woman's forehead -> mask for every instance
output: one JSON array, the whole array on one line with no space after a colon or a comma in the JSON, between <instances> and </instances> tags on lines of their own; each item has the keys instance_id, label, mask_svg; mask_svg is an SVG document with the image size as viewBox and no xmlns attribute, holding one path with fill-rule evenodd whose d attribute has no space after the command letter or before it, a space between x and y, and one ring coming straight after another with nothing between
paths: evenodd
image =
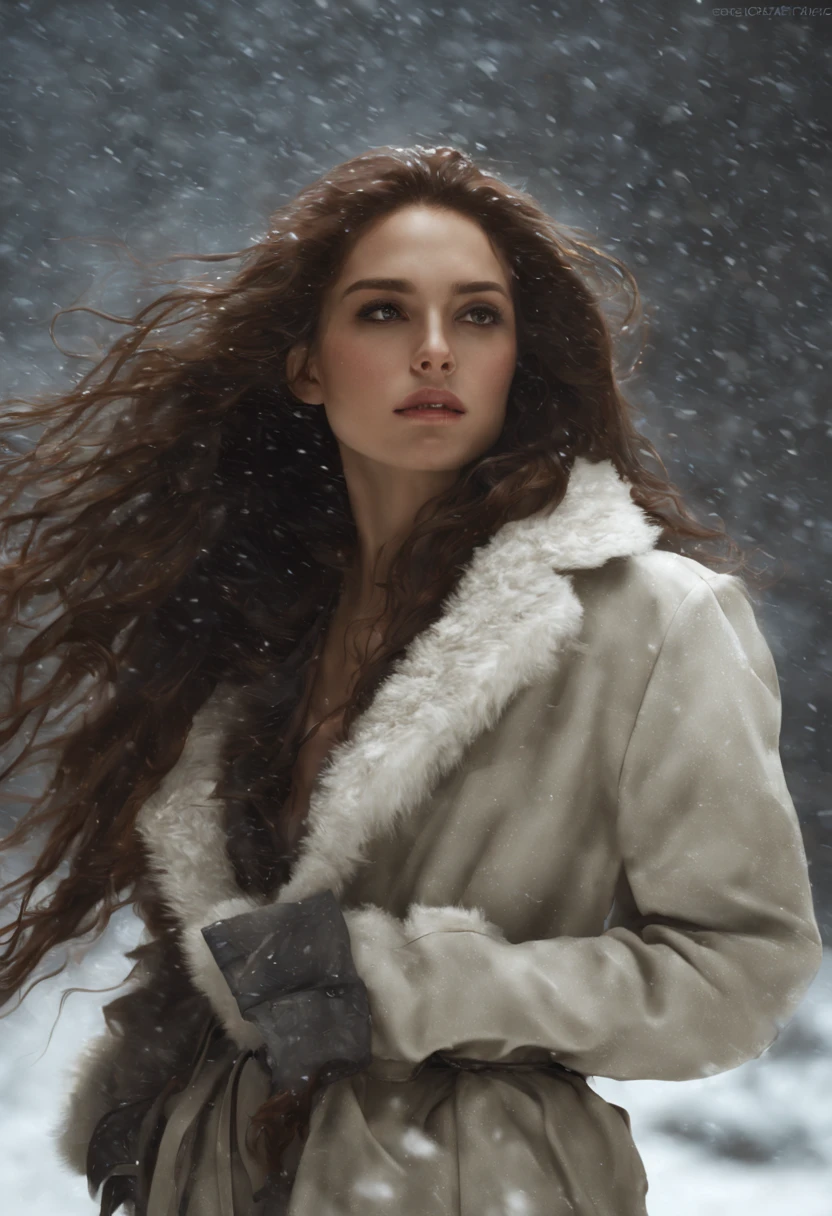
<instances>
[{"instance_id":1,"label":"woman's forehead","mask_svg":"<svg viewBox=\"0 0 832 1216\"><path fill-rule=\"evenodd\" d=\"M355 282L367 277L405 282L410 286L399 290L411 290L434 284L438 278L452 286L464 280L495 281L506 288L512 275L506 259L494 245L485 230L474 220L451 209L412 205L380 218L357 237L331 286L339 299Z\"/></svg>"}]
</instances>

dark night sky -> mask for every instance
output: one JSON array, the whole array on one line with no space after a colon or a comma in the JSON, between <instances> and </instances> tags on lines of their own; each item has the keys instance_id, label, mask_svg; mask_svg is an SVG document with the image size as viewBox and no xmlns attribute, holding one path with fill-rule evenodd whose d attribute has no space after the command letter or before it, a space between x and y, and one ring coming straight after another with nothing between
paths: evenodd
<instances>
[{"instance_id":1,"label":"dark night sky","mask_svg":"<svg viewBox=\"0 0 832 1216\"><path fill-rule=\"evenodd\" d=\"M829 140L832 17L719 16L705 3L516 5L500 0L487 6L347 0L149 3L145 8L96 0L50 3L5 3L0 18L3 44L0 119L3 224L0 247L4 395L61 385L68 366L51 346L47 326L54 312L92 287L97 301L113 301L123 286L113 248L73 239L125 240L140 256L239 249L262 231L269 211L326 168L371 145L450 142L479 154L504 178L531 191L559 219L586 230L635 271L651 327L643 363L626 387L673 478L701 514L716 510L742 545L759 545L779 580L763 597L758 611L778 664L784 700L783 756L789 783L803 821L826 932L832 928L832 793L829 734L832 676L828 629L832 524L828 493L832 424L829 408L830 237ZM69 342L78 330L67 318L58 333Z\"/></svg>"}]
</instances>

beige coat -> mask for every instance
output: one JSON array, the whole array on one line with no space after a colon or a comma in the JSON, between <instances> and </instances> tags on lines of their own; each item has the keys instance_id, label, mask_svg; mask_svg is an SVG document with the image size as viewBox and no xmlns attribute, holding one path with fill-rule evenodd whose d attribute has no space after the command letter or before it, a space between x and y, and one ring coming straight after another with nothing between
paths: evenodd
<instances>
[{"instance_id":1,"label":"beige coat","mask_svg":"<svg viewBox=\"0 0 832 1216\"><path fill-rule=\"evenodd\" d=\"M761 1054L788 1021L820 964L821 951L799 827L778 756L780 701L775 667L741 581L655 547L658 534L609 462L577 461L559 508L504 527L474 558L440 619L419 637L316 780L301 858L277 902L294 901L330 888L345 909L355 963L370 995L373 1061L369 1070L336 1082L319 1093L291 1195L288 1216L637 1216L645 1212L646 1178L623 1111L601 1099L581 1076L542 1070L416 1070L432 1052L496 1062L555 1060L583 1075L678 1080L712 1075ZM182 920L192 979L211 999L240 1050L254 1042L199 930L257 905L237 888L225 853L220 805L212 798L218 734L233 705L221 688L196 719L183 757L141 813L141 824L163 896Z\"/></svg>"}]
</instances>

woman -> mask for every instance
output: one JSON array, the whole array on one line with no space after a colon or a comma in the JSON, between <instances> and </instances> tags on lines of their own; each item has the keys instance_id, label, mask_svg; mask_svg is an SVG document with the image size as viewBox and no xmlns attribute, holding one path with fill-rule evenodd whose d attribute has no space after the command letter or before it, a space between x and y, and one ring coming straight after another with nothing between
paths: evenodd
<instances>
[{"instance_id":1,"label":"woman","mask_svg":"<svg viewBox=\"0 0 832 1216\"><path fill-rule=\"evenodd\" d=\"M120 1206L150 1216L556 1213L644 1214L647 1184L625 1112L599 1098L586 1077L689 1079L731 1068L763 1052L793 1012L819 964L820 949L800 832L778 757L778 678L743 583L700 547L725 535L694 520L671 484L639 459L656 453L637 432L613 371L612 339L599 299L607 273L633 288L628 273L454 148L381 148L337 167L283 208L230 282L190 282L151 305L72 392L32 414L47 430L7 474L7 521L30 525L30 537L4 571L7 619L34 595L59 591L63 608L13 659L19 672L61 653L53 678L26 696L19 681L3 737L9 740L90 674L80 724L62 734L55 779L6 844L20 844L36 827L49 833L33 866L8 892L24 898L7 932L3 992L16 993L49 949L103 926L114 908L132 900L149 927L129 993L106 1007L107 1031L85 1052L60 1128L61 1149L111 1214ZM54 469L60 483L25 510L8 512L14 496ZM164 326L190 322L188 339L163 341Z\"/></svg>"}]
</instances>

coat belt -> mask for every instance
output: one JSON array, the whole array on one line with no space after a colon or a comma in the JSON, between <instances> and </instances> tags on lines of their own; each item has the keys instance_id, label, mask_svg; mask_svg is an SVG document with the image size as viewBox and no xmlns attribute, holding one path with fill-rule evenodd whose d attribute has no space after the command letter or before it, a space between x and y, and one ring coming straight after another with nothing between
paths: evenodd
<instances>
[{"instance_id":1,"label":"coat belt","mask_svg":"<svg viewBox=\"0 0 832 1216\"><path fill-rule=\"evenodd\" d=\"M437 1051L417 1064L406 1062L374 1058L368 1070L370 1076L394 1082L406 1082L417 1076L425 1069L446 1069L460 1071L486 1072L495 1071L518 1072L550 1072L557 1075L572 1076L585 1081L585 1075L560 1063L549 1056L533 1059L511 1061L503 1060L492 1061L453 1055Z\"/></svg>"},{"instance_id":2,"label":"coat belt","mask_svg":"<svg viewBox=\"0 0 832 1216\"><path fill-rule=\"evenodd\" d=\"M136 1161L113 1166L102 1181L102 1213L113 1213L109 1184L127 1174L136 1179L136 1216L176 1216L194 1200L199 1211L207 1216L233 1216L261 1212L264 1201L270 1214L284 1212L291 1187L290 1178L267 1177L258 1162L247 1151L238 1113L254 1111L269 1095L269 1075L251 1051L240 1051L223 1037L215 1021L205 1034L187 1085L176 1093L162 1093L143 1118ZM491 1061L451 1055L437 1051L417 1064L373 1058L368 1074L388 1080L406 1082L425 1070L492 1072L547 1072L586 1080L584 1076L549 1057L512 1061ZM199 1186L199 1175L207 1173L209 1198L191 1194ZM147 1171L147 1152L152 1141L158 1144L152 1174Z\"/></svg>"}]
</instances>

